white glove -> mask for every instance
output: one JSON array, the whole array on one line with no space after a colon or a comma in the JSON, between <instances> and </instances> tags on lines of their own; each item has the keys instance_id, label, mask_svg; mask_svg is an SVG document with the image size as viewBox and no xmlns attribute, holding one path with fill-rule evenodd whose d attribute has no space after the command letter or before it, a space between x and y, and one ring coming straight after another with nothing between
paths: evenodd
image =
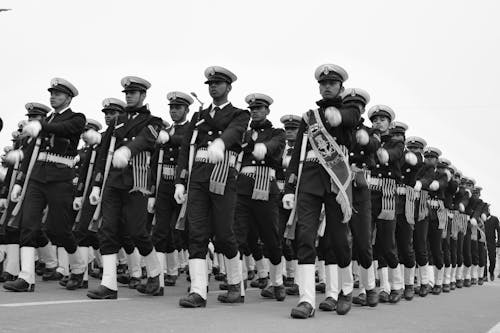
<instances>
[{"instance_id":1,"label":"white glove","mask_svg":"<svg viewBox=\"0 0 500 333\"><path fill-rule=\"evenodd\" d=\"M487 219L487 217L485 213L482 213L481 215L481 219L484 223Z\"/></svg>"},{"instance_id":2,"label":"white glove","mask_svg":"<svg viewBox=\"0 0 500 333\"><path fill-rule=\"evenodd\" d=\"M417 164L418 160L416 155L412 152L407 152L405 155L405 159L406 163L412 166L415 166Z\"/></svg>"},{"instance_id":3,"label":"white glove","mask_svg":"<svg viewBox=\"0 0 500 333\"><path fill-rule=\"evenodd\" d=\"M31 120L33 121L29 121L26 125L24 125L22 130L23 134L24 134L33 138L38 136L39 132L40 132L42 127L40 122L37 120Z\"/></svg>"},{"instance_id":4,"label":"white glove","mask_svg":"<svg viewBox=\"0 0 500 333\"><path fill-rule=\"evenodd\" d=\"M129 148L125 146L123 146L119 148L114 152L112 163L115 168L125 168L128 164L129 161L131 157L131 152Z\"/></svg>"},{"instance_id":5,"label":"white glove","mask_svg":"<svg viewBox=\"0 0 500 333\"><path fill-rule=\"evenodd\" d=\"M466 189L465 191L467 194L469 199L470 198L472 197L472 192L468 189Z\"/></svg>"},{"instance_id":6,"label":"white glove","mask_svg":"<svg viewBox=\"0 0 500 333\"><path fill-rule=\"evenodd\" d=\"M84 197L75 197L73 203L73 210L78 211L82 208L83 198Z\"/></svg>"},{"instance_id":7,"label":"white glove","mask_svg":"<svg viewBox=\"0 0 500 333\"><path fill-rule=\"evenodd\" d=\"M477 226L477 222L476 218L472 218L471 217L470 222L472 226Z\"/></svg>"},{"instance_id":8,"label":"white glove","mask_svg":"<svg viewBox=\"0 0 500 333\"><path fill-rule=\"evenodd\" d=\"M100 187L96 186L95 185L92 189L91 193L89 196L89 201L91 205L97 205L99 201L100 197Z\"/></svg>"},{"instance_id":9,"label":"white glove","mask_svg":"<svg viewBox=\"0 0 500 333\"><path fill-rule=\"evenodd\" d=\"M361 129L356 132L356 139L359 145L364 146L368 144L369 142L369 137L368 133L365 129Z\"/></svg>"},{"instance_id":10,"label":"white glove","mask_svg":"<svg viewBox=\"0 0 500 333\"><path fill-rule=\"evenodd\" d=\"M8 170L6 167L0 166L0 182L4 182L7 174Z\"/></svg>"},{"instance_id":11,"label":"white glove","mask_svg":"<svg viewBox=\"0 0 500 333\"><path fill-rule=\"evenodd\" d=\"M330 106L332 107L327 107L325 111L325 118L332 127L336 127L340 125L342 121L342 116L340 112L337 108Z\"/></svg>"},{"instance_id":12,"label":"white glove","mask_svg":"<svg viewBox=\"0 0 500 333\"><path fill-rule=\"evenodd\" d=\"M20 198L22 190L22 189L21 185L17 184L13 187L11 194L11 201L16 202L18 202Z\"/></svg>"},{"instance_id":13,"label":"white glove","mask_svg":"<svg viewBox=\"0 0 500 333\"><path fill-rule=\"evenodd\" d=\"M1 199L0 200L0 209L6 209L8 205L8 203L7 199L3 198Z\"/></svg>"},{"instance_id":14,"label":"white glove","mask_svg":"<svg viewBox=\"0 0 500 333\"><path fill-rule=\"evenodd\" d=\"M162 129L159 133L159 134L156 141L159 144L164 144L168 142L170 138L170 136L167 131L163 130Z\"/></svg>"},{"instance_id":15,"label":"white glove","mask_svg":"<svg viewBox=\"0 0 500 333\"><path fill-rule=\"evenodd\" d=\"M177 184L176 183L175 188L174 198L178 204L183 204L186 198L185 197L185 186L182 184Z\"/></svg>"},{"instance_id":16,"label":"white glove","mask_svg":"<svg viewBox=\"0 0 500 333\"><path fill-rule=\"evenodd\" d=\"M436 191L438 190L440 186L439 187L439 182L435 180L434 181L433 180L429 186L429 189L432 191Z\"/></svg>"},{"instance_id":17,"label":"white glove","mask_svg":"<svg viewBox=\"0 0 500 333\"><path fill-rule=\"evenodd\" d=\"M284 195L282 201L284 209L290 210L293 209L295 201L295 195L290 193Z\"/></svg>"},{"instance_id":18,"label":"white glove","mask_svg":"<svg viewBox=\"0 0 500 333\"><path fill-rule=\"evenodd\" d=\"M252 153L254 157L258 160L263 160L267 152L267 148L265 144L263 143L256 143L254 147L254 149Z\"/></svg>"},{"instance_id":19,"label":"white glove","mask_svg":"<svg viewBox=\"0 0 500 333\"><path fill-rule=\"evenodd\" d=\"M452 175L450 171L447 169L445 169L445 174L446 172L448 182L452 179Z\"/></svg>"},{"instance_id":20,"label":"white glove","mask_svg":"<svg viewBox=\"0 0 500 333\"><path fill-rule=\"evenodd\" d=\"M3 149L6 154L7 154L13 150L13 147L11 146L5 146ZM16 133L18 133L17 130Z\"/></svg>"},{"instance_id":21,"label":"white glove","mask_svg":"<svg viewBox=\"0 0 500 333\"><path fill-rule=\"evenodd\" d=\"M155 199L154 197L150 197L149 199L148 197L147 209L148 213L152 214L154 213L155 205Z\"/></svg>"},{"instance_id":22,"label":"white glove","mask_svg":"<svg viewBox=\"0 0 500 333\"><path fill-rule=\"evenodd\" d=\"M91 146L97 144L99 144L101 141L101 134L96 131L97 130L91 129L89 129L82 134L82 138L84 142Z\"/></svg>"},{"instance_id":23,"label":"white glove","mask_svg":"<svg viewBox=\"0 0 500 333\"><path fill-rule=\"evenodd\" d=\"M208 146L207 151L208 157L208 161L215 164L224 160L224 156L225 145L222 139L218 138L217 138Z\"/></svg>"},{"instance_id":24,"label":"white glove","mask_svg":"<svg viewBox=\"0 0 500 333\"><path fill-rule=\"evenodd\" d=\"M459 203L459 211L463 213L464 211L465 213L465 207L463 203Z\"/></svg>"},{"instance_id":25,"label":"white glove","mask_svg":"<svg viewBox=\"0 0 500 333\"><path fill-rule=\"evenodd\" d=\"M381 164L385 164L389 162L389 155L386 149L382 148L379 148L377 151L377 155L378 159Z\"/></svg>"},{"instance_id":26,"label":"white glove","mask_svg":"<svg viewBox=\"0 0 500 333\"><path fill-rule=\"evenodd\" d=\"M17 150L13 150L9 151L5 157L5 161L10 165L14 165L22 161L24 156L23 151L19 149L15 149Z\"/></svg>"},{"instance_id":27,"label":"white glove","mask_svg":"<svg viewBox=\"0 0 500 333\"><path fill-rule=\"evenodd\" d=\"M414 189L416 191L420 191L422 189L422 185L421 181L417 180L415 184Z\"/></svg>"}]
</instances>

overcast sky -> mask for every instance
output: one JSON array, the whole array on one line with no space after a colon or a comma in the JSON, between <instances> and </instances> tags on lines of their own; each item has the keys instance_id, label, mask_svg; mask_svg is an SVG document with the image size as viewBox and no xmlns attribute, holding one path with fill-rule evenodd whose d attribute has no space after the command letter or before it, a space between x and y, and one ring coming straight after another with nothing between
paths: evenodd
<instances>
[{"instance_id":1,"label":"overcast sky","mask_svg":"<svg viewBox=\"0 0 500 333\"><path fill-rule=\"evenodd\" d=\"M226 66L237 75L230 98L234 106L245 107L244 98L248 93L261 92L273 96L271 120L279 127L279 116L290 113L300 114L312 107L319 96L313 70L322 63L335 63L345 67L350 77L345 86L365 88L373 98L371 104L387 104L396 111L397 119L409 124L409 135L423 136L430 145L438 147L464 173L475 178L484 188L483 197L491 203L495 212L500 208L498 127L500 62L500 2L496 1L313 1L224 1L220 0L144 1L50 1L0 0L0 8L13 8L8 12L0 12L1 77L0 84L0 114L5 124L0 136L0 146L6 146L18 121L24 118L26 101L49 104L47 88L52 77L63 77L73 83L81 93L73 102L73 109L103 122L100 102L107 97L125 98L121 92L120 79L127 75L141 76L153 83L147 97L152 112L168 120L166 93L172 90L195 91L203 101L210 102L203 74L205 68L212 65Z\"/></svg>"}]
</instances>

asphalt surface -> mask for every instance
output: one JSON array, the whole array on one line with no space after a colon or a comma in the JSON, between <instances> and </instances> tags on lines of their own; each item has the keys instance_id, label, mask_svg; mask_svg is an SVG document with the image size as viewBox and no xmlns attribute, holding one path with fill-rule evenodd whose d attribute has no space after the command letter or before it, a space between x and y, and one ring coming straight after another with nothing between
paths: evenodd
<instances>
[{"instance_id":1,"label":"asphalt surface","mask_svg":"<svg viewBox=\"0 0 500 333\"><path fill-rule=\"evenodd\" d=\"M1 289L0 294L0 332L60 332L64 331L83 332L203 332L333 332L337 330L344 332L475 332L500 332L500 327L491 330L500 320L500 281L489 282L481 286L458 289L449 294L429 295L425 298L416 297L412 302L402 300L398 305L380 304L375 308L353 306L351 311L346 317L317 310L315 317L305 320L290 319L290 310L299 298L290 296L282 303L261 298L257 289L248 289L245 304L229 305L217 303L218 281L211 280L207 309L183 309L178 306L178 300L185 292L188 285L184 275L180 276L176 287L166 287L166 294L162 297L145 296L124 286L119 288L119 300L101 301L90 300L86 296L86 290L68 291L59 286L57 282L37 282L35 293L13 293ZM323 295L317 293L317 302L322 301ZM91 288L99 282L91 278Z\"/></svg>"}]
</instances>

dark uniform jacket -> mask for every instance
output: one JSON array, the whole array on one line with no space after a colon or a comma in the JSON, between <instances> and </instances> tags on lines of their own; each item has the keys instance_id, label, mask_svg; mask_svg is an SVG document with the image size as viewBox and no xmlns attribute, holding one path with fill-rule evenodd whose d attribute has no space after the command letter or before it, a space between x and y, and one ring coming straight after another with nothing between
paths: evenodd
<instances>
[{"instance_id":1,"label":"dark uniform jacket","mask_svg":"<svg viewBox=\"0 0 500 333\"><path fill-rule=\"evenodd\" d=\"M341 99L334 99L332 100L320 100L317 104L319 107L319 114L325 127L328 132L336 141L340 145L350 149L353 143L353 132L360 120L360 108L349 105L342 105ZM312 162L308 162L304 161L299 187L299 191L320 196L332 192L330 180L330 176L320 163ZM300 160L300 151L302 144L304 133L307 133L308 127L304 119L302 119L298 132L294 150L292 156L287 172L285 190L285 194L294 193L297 185L297 179ZM341 114L342 118L342 123L338 127L333 127L326 121L324 113L326 108L331 106L337 108ZM306 153L313 149L308 141L306 148Z\"/></svg>"},{"instance_id":2,"label":"dark uniform jacket","mask_svg":"<svg viewBox=\"0 0 500 333\"><path fill-rule=\"evenodd\" d=\"M418 153L416 154L415 154L417 158L417 162L415 165L411 165L405 162L403 164L401 168L401 179L400 183L412 187L414 187L417 179L417 175L418 171L422 168L424 164L423 162L424 158L422 154ZM404 153L404 157L409 151L407 149Z\"/></svg>"},{"instance_id":3,"label":"dark uniform jacket","mask_svg":"<svg viewBox=\"0 0 500 333\"><path fill-rule=\"evenodd\" d=\"M378 149L381 143L379 134L378 130L368 127L363 124L363 118L361 118L359 123L354 130L353 135L353 144L350 151L349 156L349 161L351 165L353 164L357 167L361 169L372 169L375 165L375 154ZM366 130L369 136L369 140L368 144L363 146L357 143L355 136L357 131L362 129Z\"/></svg>"},{"instance_id":4,"label":"dark uniform jacket","mask_svg":"<svg viewBox=\"0 0 500 333\"><path fill-rule=\"evenodd\" d=\"M375 165L370 172L373 177L395 179L398 183L401 179L401 165L403 164L404 158L403 153L405 148L404 141L396 139L391 135L383 135L381 138L381 148L384 148L388 152L389 158L389 162L384 164L380 162L375 153Z\"/></svg>"},{"instance_id":5,"label":"dark uniform jacket","mask_svg":"<svg viewBox=\"0 0 500 333\"><path fill-rule=\"evenodd\" d=\"M179 155L178 160L178 167L176 170L176 184L185 184L187 179L190 143L193 132L198 122L204 119L204 122L197 126L198 134L195 145L197 149L203 148L207 148L209 144L217 138L221 138L224 143L226 151L231 151L237 154L241 151L241 146L244 132L247 128L250 117L249 112L235 107L230 103L215 113L214 118L210 116L211 107L208 108L194 114L185 135ZM194 162L192 172L191 181L202 182L208 182L215 164L208 163L198 163ZM235 173L232 177L236 177Z\"/></svg>"},{"instance_id":6,"label":"dark uniform jacket","mask_svg":"<svg viewBox=\"0 0 500 333\"><path fill-rule=\"evenodd\" d=\"M41 122L42 128L40 133L41 143L39 153L44 152L69 158L74 158L77 154L77 149L81 134L84 130L86 119L82 113L75 113L70 108L60 114L54 113ZM37 161L34 166L30 179L38 181L43 183L68 181L74 179L74 169L63 164L41 161ZM25 155L17 178L16 183L22 185L27 171L36 140L32 139Z\"/></svg>"},{"instance_id":7,"label":"dark uniform jacket","mask_svg":"<svg viewBox=\"0 0 500 333\"><path fill-rule=\"evenodd\" d=\"M108 151L111 139L114 134L116 138L115 151L120 147L125 146L131 150L131 159L142 152L146 152L153 153L157 137L163 123L160 118L152 116L147 106L147 104L138 109L129 110L124 114L118 117L116 123L109 126L103 136L99 150L93 180L93 186L102 186L103 179ZM134 171L132 166L129 162L129 165L122 169L115 168L111 165L106 185L119 189L130 190L134 184ZM151 175L149 169L147 173L149 187L151 187Z\"/></svg>"},{"instance_id":8,"label":"dark uniform jacket","mask_svg":"<svg viewBox=\"0 0 500 333\"><path fill-rule=\"evenodd\" d=\"M242 168L246 166L264 166L269 167L277 171L281 169L282 157L286 139L284 130L275 128L269 120L265 120L263 124L256 124L252 122L250 125L251 129L246 132L244 137L244 141L247 145L243 149L243 157L241 165ZM237 181L237 194L247 194L251 195L254 187L254 179L250 177L240 174ZM267 150L264 160L258 161L252 154L256 143L265 143ZM278 194L279 191L275 181L272 181L270 189L270 194ZM257 138L254 140L253 136L253 132L257 133Z\"/></svg>"}]
</instances>

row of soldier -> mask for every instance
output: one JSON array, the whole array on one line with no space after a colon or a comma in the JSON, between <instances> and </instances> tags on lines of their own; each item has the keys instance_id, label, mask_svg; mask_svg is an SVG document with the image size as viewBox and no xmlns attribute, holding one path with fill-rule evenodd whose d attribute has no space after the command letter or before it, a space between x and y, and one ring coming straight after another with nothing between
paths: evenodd
<instances>
[{"instance_id":1,"label":"row of soldier","mask_svg":"<svg viewBox=\"0 0 500 333\"><path fill-rule=\"evenodd\" d=\"M51 108L40 103L27 103L28 118L16 132L13 147L4 158L7 169L0 194L2 239L6 254L2 278L6 290L22 292L35 290L35 257L46 267L40 270L44 280L61 279L56 258L70 268L60 284L69 290L88 288L89 261L94 249L99 249L102 274L99 287L88 290L87 296L94 299L117 299L118 281L147 295L163 295L165 285L175 285L179 253L189 257L188 268L191 283L189 293L178 302L183 307L206 307L210 257L224 279L221 288L228 291L217 298L222 303L242 303L255 266L258 278L251 285L262 289L261 296L283 301L287 295L299 295L299 302L290 313L295 319L314 316L317 290L326 293L318 308L346 315L353 303L375 307L380 302L398 303L402 298L410 300L416 295L438 294L477 283L482 284L489 252L490 278L494 279L496 217L490 215L488 204L480 199L480 188L442 156L439 149L428 146L423 138L405 136L409 126L395 120L395 112L386 105L376 105L367 110L372 127L365 126L362 116L371 97L363 89L343 88L348 73L338 65L324 64L315 71L321 97L316 107L301 115L281 116L284 129L276 127L268 120L273 98L259 92L246 96L249 111L234 107L227 99L237 75L222 67L212 66L204 72L212 102L187 119L194 98L182 92L167 93L173 125L152 116L145 101L150 82L138 77L125 77L121 82L126 102L110 97L102 102L107 128L103 133L99 123L71 110L70 103L79 91L67 80L55 78L49 89ZM119 252L126 253L129 274L123 274L123 260L119 260ZM359 295L353 298L354 276L359 276ZM141 260L146 272L142 281ZM80 138L85 148L77 150Z\"/></svg>"}]
</instances>

